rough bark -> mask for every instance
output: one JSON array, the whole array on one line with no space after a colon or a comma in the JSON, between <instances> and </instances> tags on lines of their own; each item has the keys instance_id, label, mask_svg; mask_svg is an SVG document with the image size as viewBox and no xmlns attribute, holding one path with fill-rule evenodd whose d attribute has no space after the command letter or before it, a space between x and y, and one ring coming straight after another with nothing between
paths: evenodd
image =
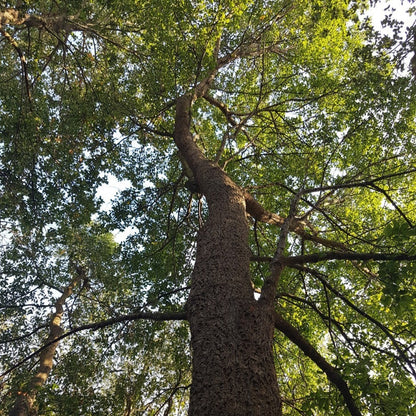
<instances>
[{"instance_id":1,"label":"rough bark","mask_svg":"<svg viewBox=\"0 0 416 416\"><path fill-rule=\"evenodd\" d=\"M197 253L190 294L187 305L187 313L190 324L193 359L192 383L189 412L190 416L218 416L271 415L276 416L281 414L281 403L275 371L272 346L274 325L273 311L269 306L255 301L250 283L249 270L250 252L248 246L248 229L244 193L218 166L205 158L193 141L190 132L190 112L192 96L184 96L178 100L174 135L177 146L191 168L198 184L208 203L209 217L198 238Z\"/></svg>"}]
</instances>

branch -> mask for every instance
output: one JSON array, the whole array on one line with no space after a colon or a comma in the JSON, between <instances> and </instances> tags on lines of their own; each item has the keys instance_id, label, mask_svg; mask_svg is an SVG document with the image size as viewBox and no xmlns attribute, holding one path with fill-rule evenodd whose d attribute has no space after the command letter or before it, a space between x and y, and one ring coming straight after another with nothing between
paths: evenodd
<instances>
[{"instance_id":1,"label":"branch","mask_svg":"<svg viewBox=\"0 0 416 416\"><path fill-rule=\"evenodd\" d=\"M29 337L41 330L48 327L48 326L49 325L45 324L38 327L37 327L30 332L23 335L17 337L4 340L0 341L0 344L10 344L8 343L19 341Z\"/></svg>"},{"instance_id":2,"label":"branch","mask_svg":"<svg viewBox=\"0 0 416 416\"><path fill-rule=\"evenodd\" d=\"M166 137L173 138L173 134L167 131L160 130L151 126L150 123L146 124L141 123L137 120L132 117L130 117L131 121L135 123L140 131L144 131L145 133L149 133L157 135L162 137Z\"/></svg>"},{"instance_id":3,"label":"branch","mask_svg":"<svg viewBox=\"0 0 416 416\"><path fill-rule=\"evenodd\" d=\"M278 241L277 248L271 263L271 272L268 278L266 279L262 288L260 299L264 299L270 306L275 298L275 293L280 276L286 265L282 261L284 258L284 253L290 228L295 217L298 202L300 195L296 195L291 202L289 213L282 226Z\"/></svg>"},{"instance_id":4,"label":"branch","mask_svg":"<svg viewBox=\"0 0 416 416\"><path fill-rule=\"evenodd\" d=\"M249 192L245 191L244 193L246 204L246 211L257 221L281 227L284 224L285 218L266 210ZM291 222L289 229L294 232L305 240L311 241L317 243L326 247L346 251L350 251L350 249L342 243L337 241L334 241L317 236L319 235L309 233L305 230L306 222L298 218L294 218Z\"/></svg>"},{"instance_id":5,"label":"branch","mask_svg":"<svg viewBox=\"0 0 416 416\"><path fill-rule=\"evenodd\" d=\"M26 91L29 102L30 104L31 102L30 83L29 78L26 58L23 52L19 46L17 42L8 32L3 29L2 25L5 21L7 22L3 16L4 13L0 13L0 34L4 36L9 43L10 43L17 53L20 59L23 75L22 75L24 79Z\"/></svg>"},{"instance_id":6,"label":"branch","mask_svg":"<svg viewBox=\"0 0 416 416\"><path fill-rule=\"evenodd\" d=\"M390 196L387 192L387 191L372 183L371 188L383 194L386 198L394 207L398 212L401 215L411 228L415 227L400 208Z\"/></svg>"},{"instance_id":7,"label":"branch","mask_svg":"<svg viewBox=\"0 0 416 416\"><path fill-rule=\"evenodd\" d=\"M410 372L415 379L416 377L416 370L413 366L410 360L407 358L405 350L403 350L399 343L392 334L391 330L363 310L357 306L342 293L329 283L325 278L323 274L317 271L306 267L298 266L291 266L298 270L304 271L310 274L315 277L347 305L356 312L372 323L382 331L390 340L393 345L397 351L400 357L408 366Z\"/></svg>"},{"instance_id":8,"label":"branch","mask_svg":"<svg viewBox=\"0 0 416 416\"><path fill-rule=\"evenodd\" d=\"M234 117L235 114L227 108L227 106L223 103L217 100L213 97L207 93L205 93L203 97L205 100L211 104L219 109L223 114L230 125L234 127L238 124Z\"/></svg>"},{"instance_id":9,"label":"branch","mask_svg":"<svg viewBox=\"0 0 416 416\"><path fill-rule=\"evenodd\" d=\"M330 190L347 189L359 187L373 187L375 184L375 182L378 182L395 177L401 176L412 173L416 173L416 168L412 168L407 170L399 172L384 175L371 179L364 181L359 181L343 183L331 185L312 188L307 188L302 190L302 194L312 193L325 191Z\"/></svg>"},{"instance_id":10,"label":"branch","mask_svg":"<svg viewBox=\"0 0 416 416\"><path fill-rule=\"evenodd\" d=\"M331 260L348 260L355 261L359 260L364 261L372 260L383 261L416 261L416 255L412 255L401 253L396 254L388 253L366 253L344 252L325 252L323 253L317 253L306 255L283 257L282 262L286 265L292 265L308 263L316 263Z\"/></svg>"},{"instance_id":11,"label":"branch","mask_svg":"<svg viewBox=\"0 0 416 416\"><path fill-rule=\"evenodd\" d=\"M352 343L355 343L365 347L367 350L371 350L387 356L396 360L402 360L403 357L394 353L387 348L378 347L360 339L354 338L349 337L345 332L341 323L333 318L326 315L320 310L314 302L288 293L279 293L277 297L279 298L283 298L290 302L297 307L301 308L298 303L308 306L315 312L319 315L319 316L325 323L331 321L337 328L341 335L348 344L356 356L358 355ZM303 269L299 268L299 270L306 271ZM377 322L379 321L373 320ZM326 288L330 289L329 287ZM378 324L382 325L381 323Z\"/></svg>"},{"instance_id":12,"label":"branch","mask_svg":"<svg viewBox=\"0 0 416 416\"><path fill-rule=\"evenodd\" d=\"M412 255L401 253L394 254L392 253L367 253L345 252L326 252L322 253L317 253L305 255L282 257L281 262L288 266L293 267L307 263L316 263L331 260L338 260L363 261L375 260L378 261L416 261L416 255ZM266 262L272 262L274 258L267 256L251 256L251 261Z\"/></svg>"},{"instance_id":13,"label":"branch","mask_svg":"<svg viewBox=\"0 0 416 416\"><path fill-rule=\"evenodd\" d=\"M294 327L279 314L275 312L274 321L275 319L275 328L282 332L284 334L296 345L323 371L324 371L328 378L337 388L342 395L349 411L352 416L363 416L356 405L354 400L345 381L336 369L326 361L324 357L302 336L298 330Z\"/></svg>"},{"instance_id":14,"label":"branch","mask_svg":"<svg viewBox=\"0 0 416 416\"><path fill-rule=\"evenodd\" d=\"M385 190L379 187L376 183L388 179L416 172L416 168L412 168L404 171L383 175L369 180L359 181L304 189L298 192L294 191L282 184L278 184L295 195L299 194L302 196L306 194L325 191L334 191L340 189L347 189L361 187L371 188L378 192L382 193L386 198L390 202L409 225L410 227L414 226L399 207L392 199ZM284 218L274 213L268 211L247 191L245 192L246 204L246 210L252 217L258 221L279 226L283 226ZM305 228L308 224L301 218L294 218L290 231L293 231L305 240L311 241L327 247L348 252L351 251L347 246L340 242L334 241L320 237L312 229L312 234L307 232ZM302 197L301 199L315 209L319 208Z\"/></svg>"},{"instance_id":15,"label":"branch","mask_svg":"<svg viewBox=\"0 0 416 416\"><path fill-rule=\"evenodd\" d=\"M6 371L0 375L0 379L8 374L28 361L53 344L58 342L65 338L82 331L89 330L96 330L110 326L118 323L143 319L159 321L187 320L187 316L185 311L180 311L176 312L136 312L131 314L121 315L120 316L97 322L83 325L75 328L61 335L53 340L47 343L25 358L16 364L15 364Z\"/></svg>"},{"instance_id":16,"label":"branch","mask_svg":"<svg viewBox=\"0 0 416 416\"><path fill-rule=\"evenodd\" d=\"M332 324L336 327L339 332L356 356L359 356L352 344L351 339L347 335L343 327L343 324L337 320L333 318L330 314L326 315L322 312L314 301L305 299L288 293L281 293L277 295L277 298L284 298L293 305L301 309L305 305L311 308L312 311L317 313L318 315L327 327L331 335L331 339L333 337ZM301 306L299 305L299 301L303 305Z\"/></svg>"},{"instance_id":17,"label":"branch","mask_svg":"<svg viewBox=\"0 0 416 416\"><path fill-rule=\"evenodd\" d=\"M112 37L106 36L99 30L97 30L97 25L87 22L76 21L78 15L54 14L49 14L47 13L42 15L26 14L22 13L15 9L10 8L0 11L0 27L3 25L16 26L20 26L24 25L28 28L34 28L43 29L55 36L60 32L63 31L67 33L74 32L81 32L96 36L117 47L137 57L143 57L138 52L127 47L116 41Z\"/></svg>"}]
</instances>

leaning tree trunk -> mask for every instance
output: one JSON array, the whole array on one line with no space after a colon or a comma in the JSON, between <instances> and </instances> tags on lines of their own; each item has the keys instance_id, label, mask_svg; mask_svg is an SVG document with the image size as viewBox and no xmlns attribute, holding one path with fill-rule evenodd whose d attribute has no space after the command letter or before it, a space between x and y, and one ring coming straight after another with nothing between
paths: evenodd
<instances>
[{"instance_id":1,"label":"leaning tree trunk","mask_svg":"<svg viewBox=\"0 0 416 416\"><path fill-rule=\"evenodd\" d=\"M18 393L13 406L9 412L9 416L33 416L37 415L35 404L38 391L45 383L52 368L55 354L59 341L51 343L62 335L63 331L61 324L64 311L64 305L67 298L71 296L74 289L85 276L85 272L82 268L78 267L76 271L76 275L65 289L62 294L55 302L55 312L52 314L49 325L49 335L44 345L49 345L41 351L39 358L39 364L37 372L32 376L24 389Z\"/></svg>"},{"instance_id":2,"label":"leaning tree trunk","mask_svg":"<svg viewBox=\"0 0 416 416\"><path fill-rule=\"evenodd\" d=\"M246 219L245 200L243 192L219 167L205 158L193 141L190 132L190 119L191 95L178 99L175 129L175 142L194 173L197 182L208 203L209 217L199 234L195 267L193 272L190 295L187 304L187 313L190 324L193 359L192 383L189 412L189 416L243 416L247 415L277 416L281 414L281 403L275 371L272 346L274 322L272 309L254 299L249 273L248 225Z\"/></svg>"}]
</instances>

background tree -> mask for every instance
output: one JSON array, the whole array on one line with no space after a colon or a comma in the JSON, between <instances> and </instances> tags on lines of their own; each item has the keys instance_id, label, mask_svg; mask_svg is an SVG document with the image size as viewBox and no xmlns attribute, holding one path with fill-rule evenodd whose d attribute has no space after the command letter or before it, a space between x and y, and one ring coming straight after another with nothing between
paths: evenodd
<instances>
[{"instance_id":1,"label":"background tree","mask_svg":"<svg viewBox=\"0 0 416 416\"><path fill-rule=\"evenodd\" d=\"M2 283L0 291L2 391L0 415L125 415L156 414L227 415L413 414L416 370L415 345L415 105L411 60L414 50L414 28L406 28L386 8L385 33L378 33L363 15L366 1L176 1L125 1L41 1L6 4L0 9L0 80ZM108 207L103 205L98 192L111 177L126 184ZM123 231L125 237L116 243L111 233Z\"/></svg>"}]
</instances>

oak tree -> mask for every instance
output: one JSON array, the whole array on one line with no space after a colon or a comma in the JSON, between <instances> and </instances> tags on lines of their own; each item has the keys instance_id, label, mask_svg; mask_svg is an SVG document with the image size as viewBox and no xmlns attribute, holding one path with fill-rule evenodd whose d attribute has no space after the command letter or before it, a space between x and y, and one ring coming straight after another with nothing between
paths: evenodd
<instances>
[{"instance_id":1,"label":"oak tree","mask_svg":"<svg viewBox=\"0 0 416 416\"><path fill-rule=\"evenodd\" d=\"M0 141L1 242L0 335L1 415L185 415L410 415L415 412L416 334L416 197L415 84L411 60L415 53L414 24L400 22L391 5L384 10L383 30L373 27L365 0L223 0L126 0L39 0L2 3L0 11ZM120 188L110 202L102 200L112 185Z\"/></svg>"}]
</instances>

